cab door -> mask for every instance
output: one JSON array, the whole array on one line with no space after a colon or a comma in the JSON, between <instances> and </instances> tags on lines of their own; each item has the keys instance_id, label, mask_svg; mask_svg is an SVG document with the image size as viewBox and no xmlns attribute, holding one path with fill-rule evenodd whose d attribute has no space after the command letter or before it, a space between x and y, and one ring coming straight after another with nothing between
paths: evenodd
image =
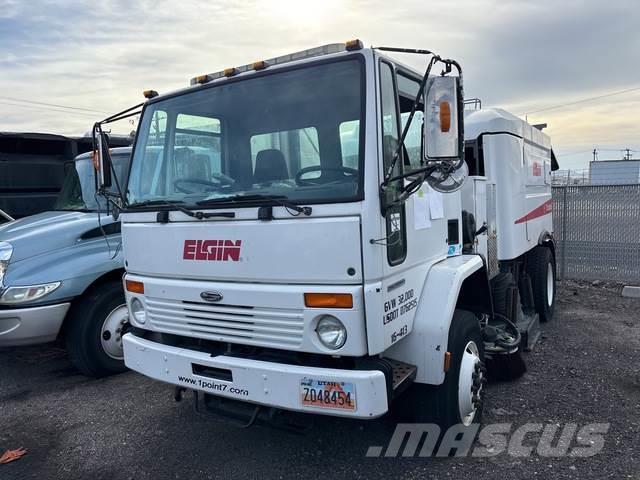
<instances>
[{"instance_id":1,"label":"cab door","mask_svg":"<svg viewBox=\"0 0 640 480\"><path fill-rule=\"evenodd\" d=\"M459 223L460 205L430 189L426 182L421 189L402 204L387 209L385 213L385 239L380 244L387 255L381 255L383 277L380 285L381 303L378 317L368 318L368 332L380 331L382 335L369 335L369 354L382 352L407 337L411 332L429 269L434 263L447 257L448 245L447 226L450 220ZM408 113L419 89L419 80L381 59L378 64L379 69L380 121L380 177L383 178L391 163L397 149L402 130L408 120ZM414 116L399 159L395 165L394 176L421 166L422 146L422 114ZM402 185L395 185L396 190Z\"/></svg>"},{"instance_id":2,"label":"cab door","mask_svg":"<svg viewBox=\"0 0 640 480\"><path fill-rule=\"evenodd\" d=\"M376 337L376 346L370 345L370 350L384 350L408 334L412 316L409 312L405 312L407 302L412 300L407 292L410 287L407 283L404 265L407 254L407 227L406 208L404 204L387 208L385 215L385 239L380 246L386 250L386 255L381 256L383 261L382 271L383 277L381 288L382 300L381 318L373 320L382 323L382 338ZM391 165L393 157L397 149L400 136L400 122L397 97L397 88L394 67L382 59L379 63L381 126L380 124L382 157L381 179ZM402 151L401 156L396 162L393 175L400 175L403 170L404 156ZM391 191L401 185L391 185Z\"/></svg>"}]
</instances>

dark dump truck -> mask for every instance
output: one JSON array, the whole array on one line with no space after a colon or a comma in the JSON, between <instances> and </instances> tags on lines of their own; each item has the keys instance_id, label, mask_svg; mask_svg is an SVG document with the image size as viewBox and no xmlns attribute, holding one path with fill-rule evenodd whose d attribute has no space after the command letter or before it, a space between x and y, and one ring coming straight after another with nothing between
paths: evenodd
<instances>
[{"instance_id":1,"label":"dark dump truck","mask_svg":"<svg viewBox=\"0 0 640 480\"><path fill-rule=\"evenodd\" d=\"M68 170L74 168L74 158L93 149L91 137L68 137L54 134L34 133L0 132L0 224L11 218L21 218L52 209L59 193ZM111 136L110 147L127 146L131 144L132 138L121 136Z\"/></svg>"}]
</instances>

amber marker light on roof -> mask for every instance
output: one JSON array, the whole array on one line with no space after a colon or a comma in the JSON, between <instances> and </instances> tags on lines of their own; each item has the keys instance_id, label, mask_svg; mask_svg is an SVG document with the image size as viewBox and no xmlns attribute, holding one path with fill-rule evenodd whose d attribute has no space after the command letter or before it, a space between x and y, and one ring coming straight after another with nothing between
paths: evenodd
<instances>
[{"instance_id":1,"label":"amber marker light on roof","mask_svg":"<svg viewBox=\"0 0 640 480\"><path fill-rule=\"evenodd\" d=\"M157 91L153 90L146 90L143 92L143 96L148 99L150 99L158 96L159 95Z\"/></svg>"},{"instance_id":2,"label":"amber marker light on roof","mask_svg":"<svg viewBox=\"0 0 640 480\"><path fill-rule=\"evenodd\" d=\"M224 76L229 77L237 74L239 71L238 69L234 67L229 67L231 68L225 68L223 72Z\"/></svg>"},{"instance_id":3,"label":"amber marker light on roof","mask_svg":"<svg viewBox=\"0 0 640 480\"><path fill-rule=\"evenodd\" d=\"M345 43L345 49L348 51L359 50L363 48L363 44L361 40L357 39L353 39L348 41Z\"/></svg>"},{"instance_id":4,"label":"amber marker light on roof","mask_svg":"<svg viewBox=\"0 0 640 480\"><path fill-rule=\"evenodd\" d=\"M270 65L265 61L257 61L252 64L252 69L255 70L261 70L265 69Z\"/></svg>"}]
</instances>

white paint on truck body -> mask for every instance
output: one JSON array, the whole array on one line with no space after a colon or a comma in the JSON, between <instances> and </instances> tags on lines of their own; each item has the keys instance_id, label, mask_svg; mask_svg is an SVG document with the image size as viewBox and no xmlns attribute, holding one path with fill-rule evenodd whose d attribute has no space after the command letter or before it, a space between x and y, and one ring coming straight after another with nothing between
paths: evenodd
<instances>
[{"instance_id":1,"label":"white paint on truck body","mask_svg":"<svg viewBox=\"0 0 640 480\"><path fill-rule=\"evenodd\" d=\"M496 204L498 240L498 260L513 260L535 247L543 234L553 232L551 196L551 144L548 136L523 120L501 109L486 109L467 113L465 120L465 137L467 141L481 139L483 151L485 172L488 182L496 185Z\"/></svg>"},{"instance_id":2,"label":"white paint on truck body","mask_svg":"<svg viewBox=\"0 0 640 480\"><path fill-rule=\"evenodd\" d=\"M537 221L516 222L546 198L549 186L534 175L533 166L542 161L545 174L549 163L535 151L525 153L525 138L548 149L548 138L499 111L481 111L468 122L467 139L484 135L486 176L473 178L471 188L442 195L442 212L426 209L411 196L393 220L404 235L406 254L396 262L389 261L389 250L396 242L388 236L386 219L381 215L379 188L384 176L380 61L391 63L416 83L423 76L371 49L325 54L322 61L360 58L363 63L363 144L362 198L346 202L312 204L312 215L293 215L283 207L274 206L272 221L258 221L258 207L233 205L214 209L203 206L201 211L232 213L235 218L196 220L176 210L169 213L169 223L158 223L156 212L124 212L121 217L128 280L144 283L144 293L127 292L128 305L137 298L147 309L144 324L130 317L135 328L193 339L342 357L384 356L417 366L417 382L439 385L444 381L444 361L451 321L464 280L482 269L489 249L481 244L474 255L462 255L462 210L469 204L480 219L489 216L486 210L487 185L498 186L498 231L502 234L498 250L500 258L507 259L522 254L537 242L536 231L550 228L550 216ZM180 382L176 376L200 380L192 368L193 363L233 371L233 388L252 391L244 400L294 410L307 411L299 399L300 385L307 377L348 382L356 390L359 404L357 412L310 410L322 413L373 418L388 410L385 376L378 370L321 369L204 353L168 345L131 333L124 336L125 358L128 367L156 379L218 395L227 395L197 384ZM319 343L316 327L321 315L334 315L348 328L345 346L331 351ZM305 305L304 294L309 293L345 293L353 296L353 308L313 308ZM315 57L269 66L269 75L292 67L318 63ZM231 82L241 82L262 74L247 70L236 75ZM218 294L224 299L209 305L200 298L204 292ZM531 162L531 186L525 181L524 162ZM206 88L230 80L216 76ZM190 87L196 93L201 85Z\"/></svg>"}]
</instances>

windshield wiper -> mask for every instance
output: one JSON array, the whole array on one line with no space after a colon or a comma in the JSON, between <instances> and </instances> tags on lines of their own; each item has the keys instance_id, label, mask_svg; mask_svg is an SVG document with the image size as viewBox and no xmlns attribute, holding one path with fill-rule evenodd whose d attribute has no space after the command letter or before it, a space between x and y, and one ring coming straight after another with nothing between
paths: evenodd
<instances>
[{"instance_id":1,"label":"windshield wiper","mask_svg":"<svg viewBox=\"0 0 640 480\"><path fill-rule=\"evenodd\" d=\"M281 195L251 194L249 195L238 195L227 197L199 201L195 203L200 206L205 206L229 203L233 204L238 203L261 201L272 203L306 216L310 216L312 212L312 208L308 206L302 207L290 201L287 196Z\"/></svg>"},{"instance_id":2,"label":"windshield wiper","mask_svg":"<svg viewBox=\"0 0 640 480\"><path fill-rule=\"evenodd\" d=\"M154 207L164 207L162 210L166 211L171 210L177 210L189 216L200 220L208 218L220 217L227 218L235 218L235 212L210 212L194 211L186 207L183 201L170 202L166 200L149 200L135 203L128 205L128 208L137 209L135 208Z\"/></svg>"}]
</instances>

